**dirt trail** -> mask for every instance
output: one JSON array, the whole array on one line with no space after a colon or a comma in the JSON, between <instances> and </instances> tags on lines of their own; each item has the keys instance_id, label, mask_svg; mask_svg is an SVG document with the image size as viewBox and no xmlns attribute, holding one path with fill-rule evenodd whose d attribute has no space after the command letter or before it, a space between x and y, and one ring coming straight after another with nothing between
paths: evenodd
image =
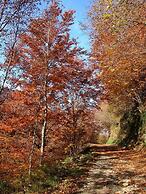
<instances>
[{"instance_id":1,"label":"dirt trail","mask_svg":"<svg viewBox=\"0 0 146 194\"><path fill-rule=\"evenodd\" d=\"M95 150L95 148L93 145L94 149L91 151L95 153L94 154L93 160L89 162L87 169L89 170L87 176L84 182L84 186L80 189L79 193L82 194L146 194L146 152L144 151L138 152L129 150L125 150L119 151L115 149L114 150L107 147L101 146Z\"/></svg>"}]
</instances>

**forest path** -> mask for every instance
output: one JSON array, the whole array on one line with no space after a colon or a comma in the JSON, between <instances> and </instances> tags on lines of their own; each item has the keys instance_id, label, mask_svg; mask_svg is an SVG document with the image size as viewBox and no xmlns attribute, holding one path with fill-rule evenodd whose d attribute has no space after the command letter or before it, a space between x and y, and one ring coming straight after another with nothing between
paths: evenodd
<instances>
[{"instance_id":1,"label":"forest path","mask_svg":"<svg viewBox=\"0 0 146 194\"><path fill-rule=\"evenodd\" d=\"M139 152L128 150L117 150L110 146L104 145L97 146L97 147L93 145L90 147L94 148L92 151L94 155L93 160L89 162L86 168L88 169L88 173L85 178L83 186L78 193L83 194L146 194L146 153L143 151Z\"/></svg>"}]
</instances>

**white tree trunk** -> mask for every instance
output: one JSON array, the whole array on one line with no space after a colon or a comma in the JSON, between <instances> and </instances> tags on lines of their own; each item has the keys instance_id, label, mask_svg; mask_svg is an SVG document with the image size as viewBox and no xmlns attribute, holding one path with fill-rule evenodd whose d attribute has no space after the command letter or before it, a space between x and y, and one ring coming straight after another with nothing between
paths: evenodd
<instances>
[{"instance_id":1,"label":"white tree trunk","mask_svg":"<svg viewBox=\"0 0 146 194\"><path fill-rule=\"evenodd\" d=\"M40 156L40 166L42 163L42 161L44 153L45 141L45 136L46 126L47 122L45 117L45 119L42 127L41 136L41 146L40 153L41 151Z\"/></svg>"},{"instance_id":2,"label":"white tree trunk","mask_svg":"<svg viewBox=\"0 0 146 194\"><path fill-rule=\"evenodd\" d=\"M29 173L28 171L30 177L31 174L32 166L32 161L34 150L36 139L36 133L38 126L38 122L36 118L36 123L34 127L33 134L33 138L32 145L29 158Z\"/></svg>"}]
</instances>

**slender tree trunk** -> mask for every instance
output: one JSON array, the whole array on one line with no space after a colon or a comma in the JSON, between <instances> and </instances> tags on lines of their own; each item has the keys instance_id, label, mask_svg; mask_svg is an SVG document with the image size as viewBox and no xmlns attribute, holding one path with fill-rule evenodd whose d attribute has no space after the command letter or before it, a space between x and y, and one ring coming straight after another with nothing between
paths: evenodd
<instances>
[{"instance_id":1,"label":"slender tree trunk","mask_svg":"<svg viewBox=\"0 0 146 194\"><path fill-rule=\"evenodd\" d=\"M42 161L44 153L45 141L45 134L46 130L47 120L46 116L45 116L42 128L41 135L41 146L40 153L41 151L40 156L40 166L42 163Z\"/></svg>"},{"instance_id":2,"label":"slender tree trunk","mask_svg":"<svg viewBox=\"0 0 146 194\"><path fill-rule=\"evenodd\" d=\"M4 80L3 78L1 85L0 86L0 95L1 95L5 87L6 82L8 78L10 72L13 67L11 67L11 64L15 57L15 53L14 50L17 42L18 30L18 26L17 28L17 32L16 30L14 41L12 45L9 53L7 57L5 62L4 63L6 66L6 71L4 76Z\"/></svg>"},{"instance_id":3,"label":"slender tree trunk","mask_svg":"<svg viewBox=\"0 0 146 194\"><path fill-rule=\"evenodd\" d=\"M47 121L48 110L48 106L47 102L48 104L47 99L47 82L48 84L47 79L47 74L46 76L44 90L44 96L45 102L44 100L45 104L44 117L42 128L41 131L41 142L40 157L40 165L42 165L42 161L44 153L45 142L46 136Z\"/></svg>"},{"instance_id":4,"label":"slender tree trunk","mask_svg":"<svg viewBox=\"0 0 146 194\"><path fill-rule=\"evenodd\" d=\"M44 91L45 95L44 93L45 97L44 95L45 99L45 106L44 117L41 133L41 142L40 157L40 165L42 165L42 161L44 153L45 142L46 136L47 121L48 108L47 99L47 74L46 76L45 87Z\"/></svg>"},{"instance_id":5,"label":"slender tree trunk","mask_svg":"<svg viewBox=\"0 0 146 194\"><path fill-rule=\"evenodd\" d=\"M45 56L45 57L46 73L47 71L45 78L44 90L45 106L44 119L42 128L41 133L41 142L40 157L40 165L42 165L42 162L44 154L45 142L46 136L47 120L48 108L47 95L48 91L47 93L48 83L48 66L49 60L48 62L48 57L50 46L50 29L48 29L47 42L48 44Z\"/></svg>"},{"instance_id":6,"label":"slender tree trunk","mask_svg":"<svg viewBox=\"0 0 146 194\"><path fill-rule=\"evenodd\" d=\"M34 152L34 149L36 140L36 136L37 124L37 120L36 122L36 126L34 128L33 134L33 138L31 150L29 158L29 173L28 171L30 177L31 174L32 168L32 160Z\"/></svg>"}]
</instances>

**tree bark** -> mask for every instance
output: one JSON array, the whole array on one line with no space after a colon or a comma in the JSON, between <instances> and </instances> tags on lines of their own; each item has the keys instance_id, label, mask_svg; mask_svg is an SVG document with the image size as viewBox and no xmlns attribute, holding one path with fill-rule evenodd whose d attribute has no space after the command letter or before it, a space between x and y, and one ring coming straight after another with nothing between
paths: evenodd
<instances>
[{"instance_id":1,"label":"tree bark","mask_svg":"<svg viewBox=\"0 0 146 194\"><path fill-rule=\"evenodd\" d=\"M41 146L40 153L41 151L40 156L40 165L42 165L42 161L44 153L45 141L45 135L47 122L46 115L45 117L42 128L41 135Z\"/></svg>"},{"instance_id":2,"label":"tree bark","mask_svg":"<svg viewBox=\"0 0 146 194\"><path fill-rule=\"evenodd\" d=\"M29 158L29 173L28 171L30 177L31 174L32 168L32 160L34 152L34 149L36 140L36 136L37 124L37 120L36 122L36 126L34 128L33 134L33 138L31 150Z\"/></svg>"}]
</instances>

